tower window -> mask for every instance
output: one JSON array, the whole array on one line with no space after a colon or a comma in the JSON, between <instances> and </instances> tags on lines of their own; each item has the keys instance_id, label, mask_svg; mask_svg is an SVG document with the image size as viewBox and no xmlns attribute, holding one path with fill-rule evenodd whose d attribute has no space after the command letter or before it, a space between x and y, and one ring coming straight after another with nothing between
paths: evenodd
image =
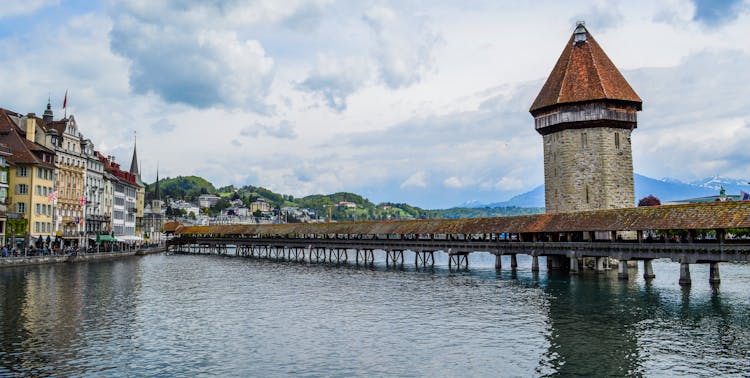
<instances>
[{"instance_id":1,"label":"tower window","mask_svg":"<svg viewBox=\"0 0 750 378\"><path fill-rule=\"evenodd\" d=\"M617 131L614 136L615 147L618 149L620 149L620 135Z\"/></svg>"},{"instance_id":2,"label":"tower window","mask_svg":"<svg viewBox=\"0 0 750 378\"><path fill-rule=\"evenodd\" d=\"M583 149L586 149L587 147L587 133L582 133L581 136L581 145Z\"/></svg>"},{"instance_id":3,"label":"tower window","mask_svg":"<svg viewBox=\"0 0 750 378\"><path fill-rule=\"evenodd\" d=\"M587 205L589 203L590 203L589 189L588 184L585 188L585 197Z\"/></svg>"}]
</instances>

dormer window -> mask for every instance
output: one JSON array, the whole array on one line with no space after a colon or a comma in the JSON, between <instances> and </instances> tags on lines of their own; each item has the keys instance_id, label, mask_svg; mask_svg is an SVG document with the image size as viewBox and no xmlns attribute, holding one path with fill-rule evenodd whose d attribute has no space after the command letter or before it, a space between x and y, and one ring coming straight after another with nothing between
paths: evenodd
<instances>
[{"instance_id":1,"label":"dormer window","mask_svg":"<svg viewBox=\"0 0 750 378\"><path fill-rule=\"evenodd\" d=\"M576 28L574 32L574 43L576 44L584 42L587 40L586 33L585 22L583 21L578 21L577 24Z\"/></svg>"}]
</instances>

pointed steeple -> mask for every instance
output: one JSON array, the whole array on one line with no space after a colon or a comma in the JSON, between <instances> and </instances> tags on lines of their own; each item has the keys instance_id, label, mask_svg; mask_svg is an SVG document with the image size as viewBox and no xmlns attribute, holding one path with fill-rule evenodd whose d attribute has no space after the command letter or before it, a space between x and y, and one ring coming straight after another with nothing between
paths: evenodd
<instances>
[{"instance_id":1,"label":"pointed steeple","mask_svg":"<svg viewBox=\"0 0 750 378\"><path fill-rule=\"evenodd\" d=\"M137 144L136 137L136 133L134 130L134 147L131 164L129 172L137 176L138 177L140 177L140 174L138 166L137 149L136 142Z\"/></svg>"},{"instance_id":2,"label":"pointed steeple","mask_svg":"<svg viewBox=\"0 0 750 378\"><path fill-rule=\"evenodd\" d=\"M45 110L43 114L43 119L45 123L50 124L53 120L53 112L51 108L51 100L49 96L48 98L48 103Z\"/></svg>"},{"instance_id":3,"label":"pointed steeple","mask_svg":"<svg viewBox=\"0 0 750 378\"><path fill-rule=\"evenodd\" d=\"M587 103L594 101L611 101L636 105L637 110L641 110L642 101L603 50L590 34L583 22L580 20L546 82L532 105L530 110L532 114L545 110L558 105Z\"/></svg>"},{"instance_id":4,"label":"pointed steeple","mask_svg":"<svg viewBox=\"0 0 750 378\"><path fill-rule=\"evenodd\" d=\"M160 200L160 196L159 179L159 164L157 160L156 184L155 182L155 195L154 195L157 200Z\"/></svg>"}]
</instances>

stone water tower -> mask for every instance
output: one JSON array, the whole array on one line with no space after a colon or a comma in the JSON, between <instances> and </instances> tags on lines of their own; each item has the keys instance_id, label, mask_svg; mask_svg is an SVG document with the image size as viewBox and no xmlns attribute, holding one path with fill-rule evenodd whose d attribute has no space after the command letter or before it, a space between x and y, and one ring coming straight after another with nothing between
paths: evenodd
<instances>
[{"instance_id":1,"label":"stone water tower","mask_svg":"<svg viewBox=\"0 0 750 378\"><path fill-rule=\"evenodd\" d=\"M535 128L543 136L546 213L630 207L635 207L634 182L630 134L637 126L637 113L642 107L642 101L591 35L583 22L579 22L551 73L530 109L535 121Z\"/></svg>"}]
</instances>

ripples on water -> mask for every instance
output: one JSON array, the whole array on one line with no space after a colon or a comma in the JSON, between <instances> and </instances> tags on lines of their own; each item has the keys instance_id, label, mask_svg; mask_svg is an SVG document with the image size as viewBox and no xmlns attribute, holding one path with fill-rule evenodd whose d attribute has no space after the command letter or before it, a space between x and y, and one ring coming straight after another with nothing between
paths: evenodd
<instances>
[{"instance_id":1,"label":"ripples on water","mask_svg":"<svg viewBox=\"0 0 750 378\"><path fill-rule=\"evenodd\" d=\"M0 270L0 375L171 376L287 376L521 376L576 375L610 376L633 375L682 376L750 375L750 266L722 264L722 286L717 290L710 289L706 267L693 266L693 288L681 289L677 284L678 264L655 261L656 280L647 284L632 270L630 282L619 282L612 273L602 276L587 273L578 278L555 272L530 273L530 259L519 255L520 270L495 272L492 255L471 255L471 271L448 272L439 258L435 269L388 269L378 264L373 268L209 256L151 256L96 263L65 264Z\"/></svg>"}]
</instances>

